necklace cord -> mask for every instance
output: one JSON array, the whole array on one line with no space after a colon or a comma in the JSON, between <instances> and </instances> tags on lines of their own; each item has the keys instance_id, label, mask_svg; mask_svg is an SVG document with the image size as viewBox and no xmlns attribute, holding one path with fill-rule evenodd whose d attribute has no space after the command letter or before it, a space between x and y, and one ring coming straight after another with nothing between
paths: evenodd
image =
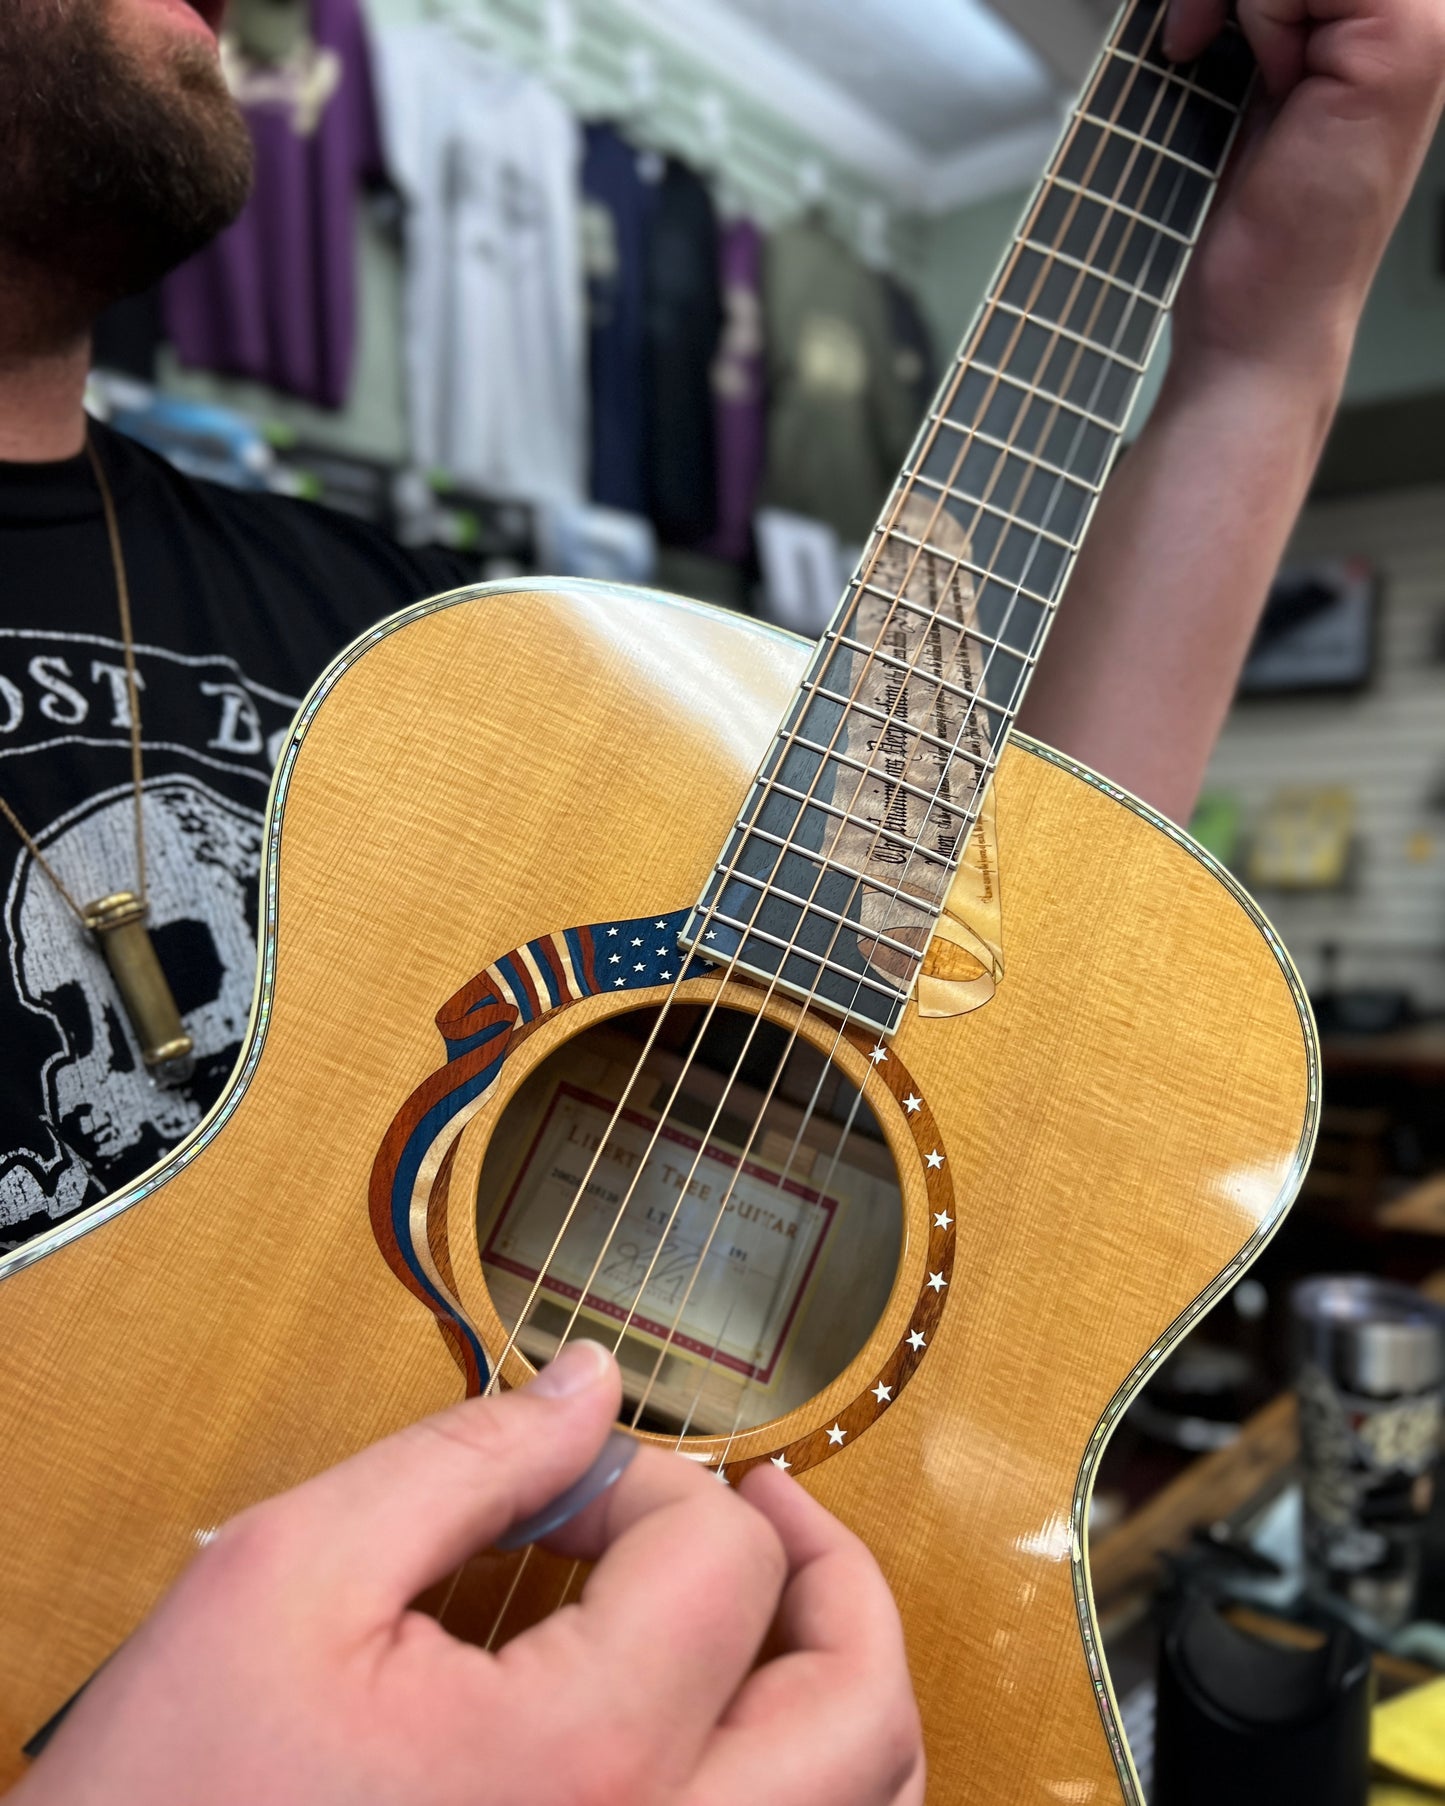
<instances>
[{"instance_id":1,"label":"necklace cord","mask_svg":"<svg viewBox=\"0 0 1445 1806\"><path fill-rule=\"evenodd\" d=\"M110 485L92 436L87 426L85 447L100 495L114 573L122 633L129 713L138 897L143 909L148 908L143 812L143 777L139 690L131 618L129 590L116 510ZM5 797L0 794L0 811L77 920L87 927L86 911L77 901Z\"/></svg>"},{"instance_id":2,"label":"necklace cord","mask_svg":"<svg viewBox=\"0 0 1445 1806\"><path fill-rule=\"evenodd\" d=\"M122 631L130 723L131 762L134 797L134 834L136 851L138 895L143 909L148 909L148 896L143 811L142 733L139 703L139 681L137 673L128 581L113 494L93 437L87 429L86 449L100 494L115 577L118 607Z\"/></svg>"}]
</instances>

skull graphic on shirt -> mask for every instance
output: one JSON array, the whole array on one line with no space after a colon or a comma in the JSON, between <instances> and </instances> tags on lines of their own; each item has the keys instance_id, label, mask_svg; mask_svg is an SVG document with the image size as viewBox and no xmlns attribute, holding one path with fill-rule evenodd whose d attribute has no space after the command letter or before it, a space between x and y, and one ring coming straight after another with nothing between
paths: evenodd
<instances>
[{"instance_id":1,"label":"skull graphic on shirt","mask_svg":"<svg viewBox=\"0 0 1445 1806\"><path fill-rule=\"evenodd\" d=\"M57 1045L39 1075L42 1117L58 1143L58 1154L19 1149L0 1156L0 1225L44 1213L53 1218L74 1209L98 1183L107 1191L174 1145L199 1119L203 1109L193 1083L163 1089L152 1080L143 1063L106 965L32 858L18 867L8 910L14 977L23 1004L53 1023ZM146 786L145 825L151 933L196 1046L197 1072L213 1079L234 1064L248 1022L255 963L255 894L263 832L263 819L192 779L167 778ZM83 899L134 882L133 801L128 787L94 799L44 838L43 851L75 896Z\"/></svg>"}]
</instances>

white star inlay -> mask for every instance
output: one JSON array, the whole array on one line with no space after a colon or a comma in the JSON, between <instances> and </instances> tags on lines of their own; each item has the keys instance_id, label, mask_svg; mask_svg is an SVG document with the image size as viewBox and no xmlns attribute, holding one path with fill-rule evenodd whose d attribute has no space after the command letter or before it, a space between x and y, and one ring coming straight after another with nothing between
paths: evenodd
<instances>
[{"instance_id":1,"label":"white star inlay","mask_svg":"<svg viewBox=\"0 0 1445 1806\"><path fill-rule=\"evenodd\" d=\"M666 927L666 919L659 919L654 924L655 928L662 929Z\"/></svg>"},{"instance_id":2,"label":"white star inlay","mask_svg":"<svg viewBox=\"0 0 1445 1806\"><path fill-rule=\"evenodd\" d=\"M941 1272L930 1273L928 1283L929 1287L938 1293L946 1286L947 1282Z\"/></svg>"},{"instance_id":3,"label":"white star inlay","mask_svg":"<svg viewBox=\"0 0 1445 1806\"><path fill-rule=\"evenodd\" d=\"M655 949L656 954L659 956L666 956L668 950L665 945Z\"/></svg>"},{"instance_id":4,"label":"white star inlay","mask_svg":"<svg viewBox=\"0 0 1445 1806\"><path fill-rule=\"evenodd\" d=\"M631 943L632 947L636 948L641 946L643 944L641 938L639 937L633 939Z\"/></svg>"},{"instance_id":5,"label":"white star inlay","mask_svg":"<svg viewBox=\"0 0 1445 1806\"><path fill-rule=\"evenodd\" d=\"M875 1066L885 1063L888 1057L887 1050L880 1044L874 1047L869 1056Z\"/></svg>"},{"instance_id":6,"label":"white star inlay","mask_svg":"<svg viewBox=\"0 0 1445 1806\"><path fill-rule=\"evenodd\" d=\"M847 1432L843 1430L839 1424L835 1424L827 1433L828 1442L835 1446L839 1446L844 1442Z\"/></svg>"},{"instance_id":7,"label":"white star inlay","mask_svg":"<svg viewBox=\"0 0 1445 1806\"><path fill-rule=\"evenodd\" d=\"M645 969L645 964L642 962L637 962L634 966L634 972L643 972Z\"/></svg>"},{"instance_id":8,"label":"white star inlay","mask_svg":"<svg viewBox=\"0 0 1445 1806\"><path fill-rule=\"evenodd\" d=\"M946 1231L952 1226L952 1219L946 1211L935 1215L934 1220L935 1225L938 1229Z\"/></svg>"},{"instance_id":9,"label":"white star inlay","mask_svg":"<svg viewBox=\"0 0 1445 1806\"><path fill-rule=\"evenodd\" d=\"M944 1163L944 1157L939 1150L935 1149L926 1156L926 1163L929 1168L935 1170L941 1169Z\"/></svg>"},{"instance_id":10,"label":"white star inlay","mask_svg":"<svg viewBox=\"0 0 1445 1806\"><path fill-rule=\"evenodd\" d=\"M665 981L671 979L673 975L671 971L662 971L660 974L661 979Z\"/></svg>"},{"instance_id":11,"label":"white star inlay","mask_svg":"<svg viewBox=\"0 0 1445 1806\"><path fill-rule=\"evenodd\" d=\"M910 1094L904 1101L905 1110L910 1114L918 1113L922 1105L922 1098L915 1094Z\"/></svg>"},{"instance_id":12,"label":"white star inlay","mask_svg":"<svg viewBox=\"0 0 1445 1806\"><path fill-rule=\"evenodd\" d=\"M619 932L618 927L614 926L607 930L609 937L615 937Z\"/></svg>"},{"instance_id":13,"label":"white star inlay","mask_svg":"<svg viewBox=\"0 0 1445 1806\"><path fill-rule=\"evenodd\" d=\"M926 1345L926 1339L919 1331L915 1330L907 1338L909 1346L916 1351L922 1350Z\"/></svg>"},{"instance_id":14,"label":"white star inlay","mask_svg":"<svg viewBox=\"0 0 1445 1806\"><path fill-rule=\"evenodd\" d=\"M892 1388L885 1386L881 1381L873 1390L873 1395L881 1405L891 1401L892 1393Z\"/></svg>"},{"instance_id":15,"label":"white star inlay","mask_svg":"<svg viewBox=\"0 0 1445 1806\"><path fill-rule=\"evenodd\" d=\"M620 963L621 959L621 955L615 954L610 956L609 963Z\"/></svg>"},{"instance_id":16,"label":"white star inlay","mask_svg":"<svg viewBox=\"0 0 1445 1806\"><path fill-rule=\"evenodd\" d=\"M771 1464L782 1471L791 1471L791 1464L787 1459L785 1455L781 1453L771 1458Z\"/></svg>"},{"instance_id":17,"label":"white star inlay","mask_svg":"<svg viewBox=\"0 0 1445 1806\"><path fill-rule=\"evenodd\" d=\"M615 982L615 988L621 988L625 987L625 978L619 977Z\"/></svg>"},{"instance_id":18,"label":"white star inlay","mask_svg":"<svg viewBox=\"0 0 1445 1806\"><path fill-rule=\"evenodd\" d=\"M709 929L704 936L705 941L711 941L716 939L716 931Z\"/></svg>"}]
</instances>

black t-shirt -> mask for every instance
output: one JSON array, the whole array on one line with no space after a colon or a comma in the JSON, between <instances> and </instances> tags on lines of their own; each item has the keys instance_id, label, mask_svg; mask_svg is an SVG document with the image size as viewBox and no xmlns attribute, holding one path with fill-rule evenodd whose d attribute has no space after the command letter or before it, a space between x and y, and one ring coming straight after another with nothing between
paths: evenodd
<instances>
[{"instance_id":1,"label":"black t-shirt","mask_svg":"<svg viewBox=\"0 0 1445 1806\"><path fill-rule=\"evenodd\" d=\"M421 598L467 582L473 573L447 553L410 554L365 524L286 498L236 492L190 480L137 444L96 425L93 434L116 500L131 599L143 727L146 843L152 934L197 1053L194 1076L178 1088L160 1088L148 1077L103 960L5 820L0 817L0 937L7 959L0 986L0 1247L14 1246L137 1175L186 1133L215 1099L238 1054L251 1003L263 819L272 768L298 703L335 654L374 622ZM95 477L86 457L42 465L0 464L0 790L79 903L136 885L128 707L114 574Z\"/></svg>"}]
</instances>

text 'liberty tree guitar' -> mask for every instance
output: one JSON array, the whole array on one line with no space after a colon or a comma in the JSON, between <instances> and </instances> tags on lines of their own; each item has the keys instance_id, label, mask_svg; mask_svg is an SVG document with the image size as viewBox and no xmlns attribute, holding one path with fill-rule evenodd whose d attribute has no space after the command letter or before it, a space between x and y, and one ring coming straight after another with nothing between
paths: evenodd
<instances>
[{"instance_id":1,"label":"text 'liberty tree guitar'","mask_svg":"<svg viewBox=\"0 0 1445 1806\"><path fill-rule=\"evenodd\" d=\"M650 593L562 581L461 591L392 619L337 661L298 717L271 799L258 999L244 1057L213 1116L151 1175L10 1259L0 1294L0 1339L27 1364L7 1374L0 1512L0 1783L19 1772L22 1744L130 1633L206 1533L237 1510L497 1376L512 1382L579 1330L617 1342L631 1423L732 1478L764 1459L786 1466L875 1548L904 1613L937 1801L1099 1802L1138 1797L1094 1625L1085 1536L1092 1477L1113 1424L1155 1363L1261 1249L1300 1180L1318 1110L1314 1034L1290 964L1254 907L1189 840L1113 787L1009 731L1235 131L1252 70L1237 32L1187 70L1162 62L1159 0L1128 0L830 629L816 649L750 621ZM545 1554L495 1554L465 1570L446 1622L481 1642L556 1608L577 1577Z\"/></svg>"}]
</instances>

